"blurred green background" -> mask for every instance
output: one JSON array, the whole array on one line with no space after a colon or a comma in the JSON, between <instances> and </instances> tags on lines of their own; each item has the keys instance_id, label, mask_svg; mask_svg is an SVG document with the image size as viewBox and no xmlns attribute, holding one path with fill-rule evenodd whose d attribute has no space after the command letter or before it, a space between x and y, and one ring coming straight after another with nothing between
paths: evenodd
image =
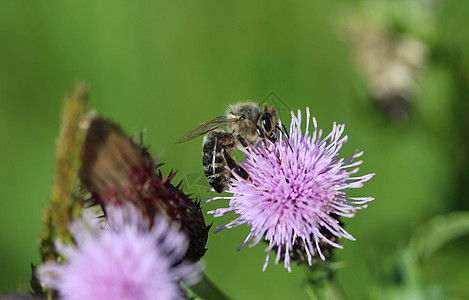
<instances>
[{"instance_id":1,"label":"blurred green background","mask_svg":"<svg viewBox=\"0 0 469 300\"><path fill-rule=\"evenodd\" d=\"M30 262L39 263L37 240L41 226L42 208L47 205L53 178L56 137L58 133L62 99L78 80L86 80L91 88L89 107L120 124L131 135L145 130L151 153L165 163L163 171L178 170L177 179L185 179L186 190L206 200L201 165L201 139L175 145L176 140L194 126L224 112L227 104L246 99L279 105L285 123L290 123L286 109L311 109L321 128L328 132L334 121L345 124L349 140L341 154L349 157L356 148L365 152L360 174L375 172L376 176L361 189L349 194L376 197L366 210L358 212L356 218L346 221L346 229L358 239L354 242L343 241L344 249L337 251L337 260L345 264L335 275L347 299L381 298L405 290L406 284L397 262L405 265L401 256L416 228L437 215L469 209L469 136L468 132L469 106L469 1L344 1L186 1L47 1L5 0L0 2L0 153L2 199L0 203L0 293L27 290L30 273ZM426 48L426 60L416 72L418 79L408 103L397 116L372 96L366 76L355 62L353 44L344 29L350 16L381 26L394 36L405 35L419 40ZM248 232L246 226L209 235L208 250L202 262L208 275L225 291L235 299L310 299L306 289L307 268L294 267L291 273L272 262L263 274L262 267L265 256L263 245L236 251ZM450 241L419 265L424 285L436 288L432 296L442 292L460 299L469 298L468 236ZM215 227L226 223L231 217L217 219L207 216L206 221ZM204 212L227 204L217 201L204 206Z\"/></svg>"}]
</instances>

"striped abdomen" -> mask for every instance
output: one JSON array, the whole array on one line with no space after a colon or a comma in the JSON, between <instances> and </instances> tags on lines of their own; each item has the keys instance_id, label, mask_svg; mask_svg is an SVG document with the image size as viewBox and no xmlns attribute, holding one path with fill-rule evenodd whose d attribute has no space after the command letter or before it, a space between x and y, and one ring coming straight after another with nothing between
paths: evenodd
<instances>
[{"instance_id":1,"label":"striped abdomen","mask_svg":"<svg viewBox=\"0 0 469 300\"><path fill-rule=\"evenodd\" d=\"M232 134L226 132L216 131L211 131L203 138L203 170L208 182L216 192L221 193L228 184L231 176L231 172L227 165L223 152L224 150L230 155L234 148L234 143Z\"/></svg>"}]
</instances>

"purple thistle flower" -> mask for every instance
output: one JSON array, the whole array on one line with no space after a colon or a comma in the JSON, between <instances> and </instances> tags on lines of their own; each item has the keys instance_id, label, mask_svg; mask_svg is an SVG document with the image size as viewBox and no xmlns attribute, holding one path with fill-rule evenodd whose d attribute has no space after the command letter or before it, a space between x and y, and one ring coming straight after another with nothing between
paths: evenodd
<instances>
[{"instance_id":1,"label":"purple thistle flower","mask_svg":"<svg viewBox=\"0 0 469 300\"><path fill-rule=\"evenodd\" d=\"M61 298L69 300L80 299L114 299L118 300L131 299L184 299L184 294L176 280L183 280L188 286L198 282L200 270L197 265L181 262L187 250L188 242L185 235L181 234L178 228L167 223L164 217L156 218L151 229L149 223L133 205L123 205L118 207L109 206L107 212L108 224L107 228L100 229L94 217L94 224L88 220L80 219L72 223L71 230L74 239L77 243L76 247L67 246L57 242L57 249L66 259L66 263L46 262L38 268L38 275L42 282L47 288L57 290Z\"/></svg>"},{"instance_id":2,"label":"purple thistle flower","mask_svg":"<svg viewBox=\"0 0 469 300\"><path fill-rule=\"evenodd\" d=\"M318 130L316 119L313 118L314 129L311 136L309 132L310 111L307 107L306 130L303 135L301 128L301 112L298 110L298 118L293 114L288 137L280 137L276 144L267 140L258 142L245 149L241 149L245 154L245 162L240 163L249 174L252 180L244 180L233 172L233 178L227 191L233 195L229 197L216 197L209 200L230 199L229 208L220 208L209 212L218 218L231 211L239 215L236 219L223 226L218 227L216 231L246 224L252 229L239 250L252 240L251 247L256 245L263 239L268 242L267 255L263 268L265 271L272 250L277 251L276 264L284 256L284 266L291 272L290 259L297 256L298 251L302 251L310 266L317 255L323 260L329 248L343 248L337 242L338 238L343 237L351 240L355 240L342 226L339 217L352 218L357 210L368 207L365 203L375 199L371 197L347 197L344 191L348 188L359 188L375 174L351 177L359 171L357 167L363 161L353 161L364 153L358 151L348 159L338 158L339 151L347 140L347 136L341 137L345 126L334 123L332 132L322 139L322 130Z\"/></svg>"}]
</instances>

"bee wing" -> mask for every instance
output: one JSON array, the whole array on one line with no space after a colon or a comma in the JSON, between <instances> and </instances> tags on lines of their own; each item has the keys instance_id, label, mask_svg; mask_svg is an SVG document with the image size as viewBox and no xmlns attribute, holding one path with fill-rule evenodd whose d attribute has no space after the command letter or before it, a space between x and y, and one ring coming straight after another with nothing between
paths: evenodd
<instances>
[{"instance_id":1,"label":"bee wing","mask_svg":"<svg viewBox=\"0 0 469 300\"><path fill-rule=\"evenodd\" d=\"M182 136L176 143L183 143L203 135L209 132L229 124L236 123L242 119L239 117L229 118L225 116L218 116L213 119L207 122L201 124L197 127L191 130Z\"/></svg>"}]
</instances>

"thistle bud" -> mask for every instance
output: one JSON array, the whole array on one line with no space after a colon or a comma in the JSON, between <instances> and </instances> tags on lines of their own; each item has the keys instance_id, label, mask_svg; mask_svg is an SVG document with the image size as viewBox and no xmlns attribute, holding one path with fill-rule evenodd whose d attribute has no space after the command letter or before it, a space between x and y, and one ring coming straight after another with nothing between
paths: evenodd
<instances>
[{"instance_id":1,"label":"thistle bud","mask_svg":"<svg viewBox=\"0 0 469 300\"><path fill-rule=\"evenodd\" d=\"M90 124L83 148L82 157L82 166L80 174L82 184L92 195L90 200L91 204L99 204L106 214L106 207L110 205L122 205L130 202L141 211L151 224L157 214L164 215L170 222L174 222L179 225L189 238L189 247L184 258L195 262L200 259L206 251L205 246L209 229L205 223L199 202L191 198L180 190L180 184L176 186L170 184L176 173L172 172L165 179L158 169L161 165L154 161L146 148L136 144L115 124L101 118L94 118Z\"/></svg>"}]
</instances>

